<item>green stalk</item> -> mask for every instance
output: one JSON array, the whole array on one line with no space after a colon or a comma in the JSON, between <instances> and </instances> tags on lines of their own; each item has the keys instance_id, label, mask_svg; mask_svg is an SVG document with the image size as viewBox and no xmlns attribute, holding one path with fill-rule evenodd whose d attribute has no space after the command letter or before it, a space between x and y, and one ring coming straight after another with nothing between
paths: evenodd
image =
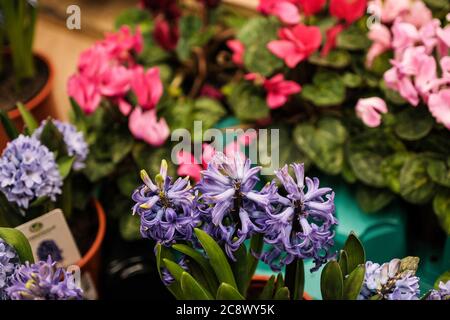
<instances>
[{"instance_id":1,"label":"green stalk","mask_svg":"<svg viewBox=\"0 0 450 320\"><path fill-rule=\"evenodd\" d=\"M289 290L291 299L295 300L299 300L303 298L304 286L304 264L302 259L296 259L292 262L286 266L286 270L285 283Z\"/></svg>"}]
</instances>

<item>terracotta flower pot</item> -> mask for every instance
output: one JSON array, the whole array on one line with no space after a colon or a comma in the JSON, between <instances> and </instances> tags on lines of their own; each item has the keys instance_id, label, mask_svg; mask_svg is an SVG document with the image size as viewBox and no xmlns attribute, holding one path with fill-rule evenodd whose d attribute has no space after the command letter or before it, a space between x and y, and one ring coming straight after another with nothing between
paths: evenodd
<instances>
[{"instance_id":1,"label":"terracotta flower pot","mask_svg":"<svg viewBox=\"0 0 450 320\"><path fill-rule=\"evenodd\" d=\"M98 289L98 282L100 266L101 258L101 247L105 236L106 228L106 216L103 208L101 204L98 200L92 200L96 210L98 222L98 228L96 236L91 246L81 259L77 264L80 268L83 273L89 273L95 285Z\"/></svg>"},{"instance_id":2,"label":"terracotta flower pot","mask_svg":"<svg viewBox=\"0 0 450 320\"><path fill-rule=\"evenodd\" d=\"M252 279L251 285L249 290L250 290L254 293L260 293L263 289L270 277L269 276L261 275L255 275ZM306 293L304 293L303 296L303 300L312 300L312 298Z\"/></svg>"},{"instance_id":3,"label":"terracotta flower pot","mask_svg":"<svg viewBox=\"0 0 450 320\"><path fill-rule=\"evenodd\" d=\"M55 72L54 67L48 57L42 53L37 52L33 55L39 60L45 64L48 70L48 76L45 83L36 95L27 101L22 101L26 107L34 116L39 121L43 120L50 116L55 118L55 103L51 94L53 86ZM22 120L18 108L8 111L8 115L12 120L20 133L23 128L24 124ZM3 150L9 140L1 125L0 128L0 150Z\"/></svg>"}]
</instances>

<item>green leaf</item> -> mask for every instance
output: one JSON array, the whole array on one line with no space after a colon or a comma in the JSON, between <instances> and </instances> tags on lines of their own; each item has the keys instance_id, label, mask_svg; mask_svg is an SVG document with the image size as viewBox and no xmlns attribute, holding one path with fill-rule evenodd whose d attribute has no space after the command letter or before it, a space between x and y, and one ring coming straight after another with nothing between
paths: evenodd
<instances>
[{"instance_id":1,"label":"green leaf","mask_svg":"<svg viewBox=\"0 0 450 320\"><path fill-rule=\"evenodd\" d=\"M204 273L209 289L210 287L213 293L217 290L218 284L214 271L209 262L203 255L194 249L184 244L173 244L172 248L184 254L194 260L201 268Z\"/></svg>"},{"instance_id":2,"label":"green leaf","mask_svg":"<svg viewBox=\"0 0 450 320\"><path fill-rule=\"evenodd\" d=\"M14 124L9 117L6 111L2 109L0 109L0 122L2 125L9 139L9 140L13 140L19 136L19 133L17 129Z\"/></svg>"},{"instance_id":3,"label":"green leaf","mask_svg":"<svg viewBox=\"0 0 450 320\"><path fill-rule=\"evenodd\" d=\"M347 273L350 274L356 269L358 265L362 265L365 264L365 253L364 248L361 242L355 234L351 232L346 241L343 248L347 255Z\"/></svg>"},{"instance_id":4,"label":"green leaf","mask_svg":"<svg viewBox=\"0 0 450 320\"><path fill-rule=\"evenodd\" d=\"M281 288L285 286L285 282L283 276L284 275L280 272L279 272L276 279L275 286L275 292L279 290Z\"/></svg>"},{"instance_id":5,"label":"green leaf","mask_svg":"<svg viewBox=\"0 0 450 320\"><path fill-rule=\"evenodd\" d=\"M39 140L51 151L55 153L56 158L67 156L67 147L62 134L55 125L52 120L48 119L46 123L42 130Z\"/></svg>"},{"instance_id":6,"label":"green leaf","mask_svg":"<svg viewBox=\"0 0 450 320\"><path fill-rule=\"evenodd\" d=\"M342 250L340 250L339 258L338 262L341 269L342 273L344 277L348 275L348 257L346 251Z\"/></svg>"},{"instance_id":7,"label":"green leaf","mask_svg":"<svg viewBox=\"0 0 450 320\"><path fill-rule=\"evenodd\" d=\"M210 261L210 264L214 270L216 274L216 276L220 283L224 282L229 284L235 288L238 289L231 267L227 260L226 256L223 251L220 247L214 240L214 239L205 232L201 230L196 228L195 233L199 241L206 253Z\"/></svg>"},{"instance_id":8,"label":"green leaf","mask_svg":"<svg viewBox=\"0 0 450 320\"><path fill-rule=\"evenodd\" d=\"M450 189L442 189L436 194L433 200L433 209L438 218L440 225L445 232L450 236Z\"/></svg>"},{"instance_id":9,"label":"green leaf","mask_svg":"<svg viewBox=\"0 0 450 320\"><path fill-rule=\"evenodd\" d=\"M343 296L343 277L342 272L339 265L337 261L329 261L325 266L322 271L321 278L321 291L323 300L341 300Z\"/></svg>"},{"instance_id":10,"label":"green leaf","mask_svg":"<svg viewBox=\"0 0 450 320\"><path fill-rule=\"evenodd\" d=\"M347 67L351 62L352 58L349 52L342 50L332 50L327 56L323 56L319 53L315 53L310 56L308 60L310 63L318 66L334 68L335 69L341 69Z\"/></svg>"},{"instance_id":11,"label":"green leaf","mask_svg":"<svg viewBox=\"0 0 450 320\"><path fill-rule=\"evenodd\" d=\"M361 76L357 74L348 72L342 76L342 80L345 86L349 88L357 88L363 85L363 80Z\"/></svg>"},{"instance_id":12,"label":"green leaf","mask_svg":"<svg viewBox=\"0 0 450 320\"><path fill-rule=\"evenodd\" d=\"M134 31L137 25L142 33L147 33L153 29L153 20L148 10L144 10L137 8L129 8L122 11L116 19L115 24L115 29L119 29L121 27L125 25L130 26Z\"/></svg>"},{"instance_id":13,"label":"green leaf","mask_svg":"<svg viewBox=\"0 0 450 320\"><path fill-rule=\"evenodd\" d=\"M407 108L396 115L396 119L395 132L399 137L405 140L411 141L415 141L420 139L428 135L434 125L434 120L431 116L429 111L423 107L416 108Z\"/></svg>"},{"instance_id":14,"label":"green leaf","mask_svg":"<svg viewBox=\"0 0 450 320\"><path fill-rule=\"evenodd\" d=\"M269 300L273 298L275 285L275 277L276 276L272 275L267 282L258 298L260 300Z\"/></svg>"},{"instance_id":15,"label":"green leaf","mask_svg":"<svg viewBox=\"0 0 450 320\"><path fill-rule=\"evenodd\" d=\"M290 298L290 293L288 288L286 287L282 287L276 291L274 296L274 300L289 300Z\"/></svg>"},{"instance_id":16,"label":"green leaf","mask_svg":"<svg viewBox=\"0 0 450 320\"><path fill-rule=\"evenodd\" d=\"M245 47L244 60L244 64L247 70L251 72L258 73L264 76L270 76L275 70L280 69L283 65L283 61L271 53L267 48L267 44L271 41L277 38L277 34L280 24L277 18L273 17L269 18L263 17L258 17L247 20L249 21L238 31L237 39L241 41Z\"/></svg>"},{"instance_id":17,"label":"green leaf","mask_svg":"<svg viewBox=\"0 0 450 320\"><path fill-rule=\"evenodd\" d=\"M365 267L364 265L360 265L355 268L344 281L343 299L346 300L357 300L358 296L360 292L364 281L365 273Z\"/></svg>"},{"instance_id":18,"label":"green leaf","mask_svg":"<svg viewBox=\"0 0 450 320\"><path fill-rule=\"evenodd\" d=\"M219 287L217 291L216 299L219 300L245 300L245 299L235 288L230 285L226 283L222 283Z\"/></svg>"},{"instance_id":19,"label":"green leaf","mask_svg":"<svg viewBox=\"0 0 450 320\"><path fill-rule=\"evenodd\" d=\"M162 269L165 265L163 259L165 259L173 261L173 256L169 250L169 249L163 246L159 243L157 243L155 247L156 262L159 275L161 280L163 279L162 270ZM181 287L180 283L179 282L175 282L175 283L167 287L170 292L179 300L183 299L184 297Z\"/></svg>"},{"instance_id":20,"label":"green leaf","mask_svg":"<svg viewBox=\"0 0 450 320\"><path fill-rule=\"evenodd\" d=\"M181 288L183 292L183 294L186 298L194 300L213 300L213 298L210 293L197 282L189 273L185 272L183 272L181 276Z\"/></svg>"},{"instance_id":21,"label":"green leaf","mask_svg":"<svg viewBox=\"0 0 450 320\"><path fill-rule=\"evenodd\" d=\"M31 247L27 239L23 234L23 233L16 229L10 228L6 228L0 227L0 238L2 239L11 246L15 249L19 257L21 263L25 263L27 261L34 264L34 260L32 252Z\"/></svg>"},{"instance_id":22,"label":"green leaf","mask_svg":"<svg viewBox=\"0 0 450 320\"><path fill-rule=\"evenodd\" d=\"M377 56L374 60L370 69L373 73L379 76L383 76L383 75L387 70L391 68L391 65L390 60L392 57L392 53L390 52L386 52L382 54Z\"/></svg>"},{"instance_id":23,"label":"green leaf","mask_svg":"<svg viewBox=\"0 0 450 320\"><path fill-rule=\"evenodd\" d=\"M346 89L343 81L338 73L332 72L320 71L316 73L313 79L313 84L308 84L303 87L301 94L303 98L311 102L315 105L319 107L327 107L338 106L342 104L345 100L346 96Z\"/></svg>"},{"instance_id":24,"label":"green leaf","mask_svg":"<svg viewBox=\"0 0 450 320\"><path fill-rule=\"evenodd\" d=\"M124 174L120 175L117 179L117 185L122 195L126 197L130 197L140 182L139 175L135 172L125 172Z\"/></svg>"},{"instance_id":25,"label":"green leaf","mask_svg":"<svg viewBox=\"0 0 450 320\"><path fill-rule=\"evenodd\" d=\"M22 103L17 103L17 107L21 115L24 122L30 133L33 133L38 127L39 126L33 115L30 112Z\"/></svg>"},{"instance_id":26,"label":"green leaf","mask_svg":"<svg viewBox=\"0 0 450 320\"><path fill-rule=\"evenodd\" d=\"M387 87L385 82L386 81L382 80L379 83L379 87L383 92L387 101L392 103L396 105L404 105L408 103L398 92ZM383 75L386 70L387 71L391 66L389 60L387 60L386 63L387 63L385 71L382 70L380 75ZM392 58L389 55L389 59ZM375 62L377 61L376 59Z\"/></svg>"},{"instance_id":27,"label":"green leaf","mask_svg":"<svg viewBox=\"0 0 450 320\"><path fill-rule=\"evenodd\" d=\"M367 36L365 30L361 30L357 24L353 24L348 28L347 28L341 32L338 36L336 40L336 44L337 48L345 50L366 50L370 45L370 41Z\"/></svg>"},{"instance_id":28,"label":"green leaf","mask_svg":"<svg viewBox=\"0 0 450 320\"><path fill-rule=\"evenodd\" d=\"M191 54L191 50L194 45L195 40L194 39L195 35L199 33L202 26L202 22L200 18L196 16L192 15L186 15L182 16L179 22L180 38L177 44L176 52L180 60L184 61L189 59Z\"/></svg>"},{"instance_id":29,"label":"green leaf","mask_svg":"<svg viewBox=\"0 0 450 320\"><path fill-rule=\"evenodd\" d=\"M359 187L356 191L356 198L359 205L363 210L363 211L367 213L371 213L376 212L382 209L390 203L396 197L393 193L387 189L382 189L369 187L364 185Z\"/></svg>"},{"instance_id":30,"label":"green leaf","mask_svg":"<svg viewBox=\"0 0 450 320\"><path fill-rule=\"evenodd\" d=\"M79 130L85 134L86 136L87 132L87 129L86 116L84 112L76 101L72 98L70 98L70 101L72 109L72 116L71 120L73 121L77 128Z\"/></svg>"},{"instance_id":31,"label":"green leaf","mask_svg":"<svg viewBox=\"0 0 450 320\"><path fill-rule=\"evenodd\" d=\"M445 187L450 188L450 158L446 162L442 160L436 159L429 159L427 162L427 172L430 177L432 181Z\"/></svg>"},{"instance_id":32,"label":"green leaf","mask_svg":"<svg viewBox=\"0 0 450 320\"><path fill-rule=\"evenodd\" d=\"M64 156L64 157L59 158L57 162L59 171L63 180L70 174L72 167L73 164L75 160L75 157Z\"/></svg>"},{"instance_id":33,"label":"green leaf","mask_svg":"<svg viewBox=\"0 0 450 320\"><path fill-rule=\"evenodd\" d=\"M262 93L260 89L254 86L248 82L242 81L232 86L231 94L227 96L228 102L235 116L240 120L244 122L249 122L261 119L267 118L270 114L269 109L264 98L262 97Z\"/></svg>"},{"instance_id":34,"label":"green leaf","mask_svg":"<svg viewBox=\"0 0 450 320\"><path fill-rule=\"evenodd\" d=\"M408 159L412 157L412 155L406 152L397 152L392 155L387 157L382 160L380 168L383 178L387 185L392 191L396 193L400 193L400 173L402 168Z\"/></svg>"},{"instance_id":35,"label":"green leaf","mask_svg":"<svg viewBox=\"0 0 450 320\"><path fill-rule=\"evenodd\" d=\"M369 130L361 134L353 136L349 139L346 149L346 156L354 173L360 181L370 186L377 187L385 187L387 184L381 171L381 164L384 158L398 151L404 151L405 149L404 145L394 136L385 132L377 130Z\"/></svg>"},{"instance_id":36,"label":"green leaf","mask_svg":"<svg viewBox=\"0 0 450 320\"><path fill-rule=\"evenodd\" d=\"M400 174L400 195L406 200L414 204L424 204L431 200L435 193L436 186L427 173L426 159L420 156L416 156L408 160L402 168Z\"/></svg>"},{"instance_id":37,"label":"green leaf","mask_svg":"<svg viewBox=\"0 0 450 320\"><path fill-rule=\"evenodd\" d=\"M296 126L293 133L294 142L297 144L298 148L310 158L318 168L329 174L334 175L340 173L342 169L344 160L344 153L343 146L347 136L347 131L339 119L333 118L321 118L316 126L309 123L303 123Z\"/></svg>"}]
</instances>

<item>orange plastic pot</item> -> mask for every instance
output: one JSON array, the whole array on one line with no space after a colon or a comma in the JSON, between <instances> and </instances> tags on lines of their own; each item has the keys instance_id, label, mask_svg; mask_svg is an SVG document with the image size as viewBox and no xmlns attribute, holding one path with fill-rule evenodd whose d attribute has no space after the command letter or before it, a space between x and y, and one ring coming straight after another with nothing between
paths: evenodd
<instances>
[{"instance_id":1,"label":"orange plastic pot","mask_svg":"<svg viewBox=\"0 0 450 320\"><path fill-rule=\"evenodd\" d=\"M32 98L24 103L25 106L39 122L50 116L55 118L56 112L55 105L53 97L51 93L53 87L55 72L53 64L45 54L37 52L33 55L45 63L48 69L48 77L44 85L38 93ZM13 120L13 122L19 131L20 133L22 130L24 125L19 110L16 108L9 111L8 114L9 118ZM1 125L0 127L0 151L4 149L8 141L8 138Z\"/></svg>"},{"instance_id":2,"label":"orange plastic pot","mask_svg":"<svg viewBox=\"0 0 450 320\"><path fill-rule=\"evenodd\" d=\"M106 216L103 208L101 204L98 200L93 200L93 203L96 210L98 222L98 228L96 236L90 248L84 255L77 263L83 273L89 273L95 285L98 289L99 272L101 263L101 247L105 236L106 230Z\"/></svg>"},{"instance_id":3,"label":"orange plastic pot","mask_svg":"<svg viewBox=\"0 0 450 320\"><path fill-rule=\"evenodd\" d=\"M253 276L251 284L251 290L253 290L255 292L261 292L264 287L269 279L269 276L263 275L256 275L254 276ZM312 300L312 298L306 293L304 293L303 296L303 300Z\"/></svg>"}]
</instances>

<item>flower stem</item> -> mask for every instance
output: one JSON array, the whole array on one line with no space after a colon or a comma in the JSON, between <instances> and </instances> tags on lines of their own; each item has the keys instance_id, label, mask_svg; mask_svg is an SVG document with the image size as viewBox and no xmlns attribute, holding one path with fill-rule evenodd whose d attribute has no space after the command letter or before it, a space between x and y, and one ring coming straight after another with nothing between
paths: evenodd
<instances>
[{"instance_id":1,"label":"flower stem","mask_svg":"<svg viewBox=\"0 0 450 320\"><path fill-rule=\"evenodd\" d=\"M304 286L304 264L302 259L295 258L290 264L286 265L286 270L285 283L289 290L290 294L291 300L299 300L303 298Z\"/></svg>"}]
</instances>

